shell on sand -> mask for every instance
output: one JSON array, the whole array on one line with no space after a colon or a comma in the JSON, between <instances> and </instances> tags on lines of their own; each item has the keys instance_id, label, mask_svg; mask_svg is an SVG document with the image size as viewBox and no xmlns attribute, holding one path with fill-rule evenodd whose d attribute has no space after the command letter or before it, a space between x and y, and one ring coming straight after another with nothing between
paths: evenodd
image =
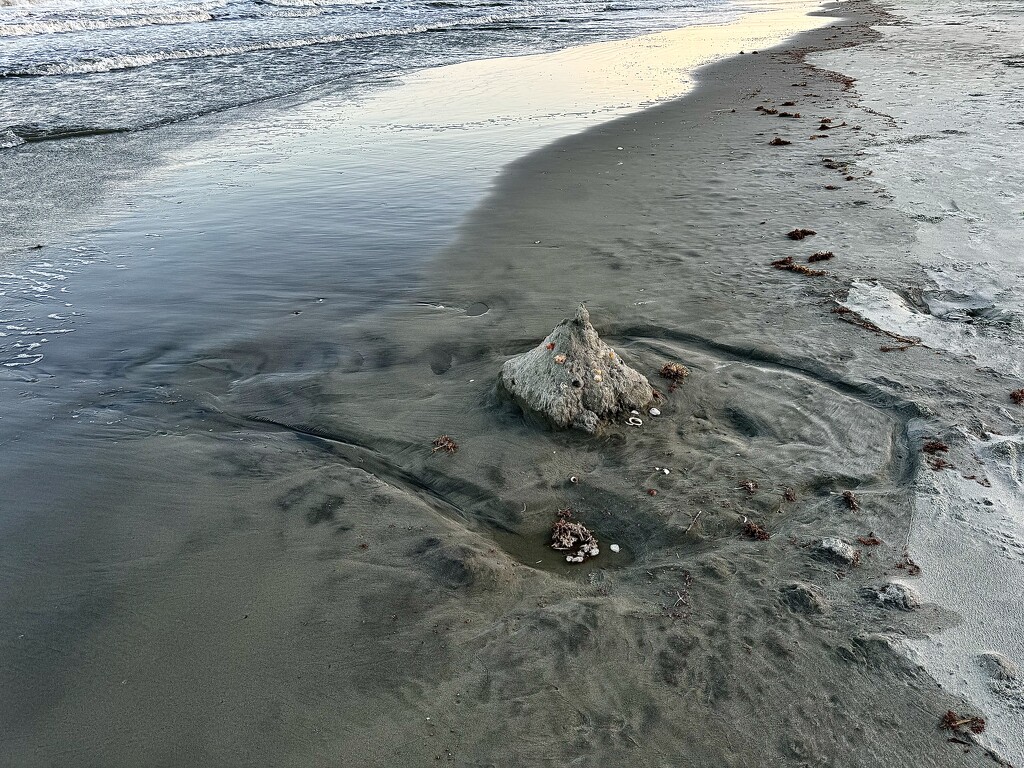
<instances>
[{"instance_id":1,"label":"shell on sand","mask_svg":"<svg viewBox=\"0 0 1024 768\"><path fill-rule=\"evenodd\" d=\"M654 394L647 378L624 363L617 353L600 339L591 322L588 310L581 304L573 318L564 320L535 348L504 363L501 373L501 382L504 388L520 406L527 410L541 414L557 427L565 428L574 427L595 433L602 421L634 409L641 409L653 400Z\"/></svg>"}]
</instances>

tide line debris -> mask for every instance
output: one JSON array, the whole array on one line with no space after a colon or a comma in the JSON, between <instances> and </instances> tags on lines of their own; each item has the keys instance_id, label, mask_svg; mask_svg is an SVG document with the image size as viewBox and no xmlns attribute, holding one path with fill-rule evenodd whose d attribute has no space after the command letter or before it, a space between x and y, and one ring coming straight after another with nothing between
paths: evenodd
<instances>
[{"instance_id":1,"label":"tide line debris","mask_svg":"<svg viewBox=\"0 0 1024 768\"><path fill-rule=\"evenodd\" d=\"M551 547L558 551L567 552L566 561L570 563L582 563L588 558L598 556L600 552L597 538L581 523L571 519L573 515L572 510L568 508L558 511L558 517L552 526L551 537Z\"/></svg>"},{"instance_id":2,"label":"tide line debris","mask_svg":"<svg viewBox=\"0 0 1024 768\"><path fill-rule=\"evenodd\" d=\"M673 393L678 386L689 374L689 369L679 363L671 362L664 364L660 371L660 375L664 378L670 380L669 393Z\"/></svg>"},{"instance_id":3,"label":"tide line debris","mask_svg":"<svg viewBox=\"0 0 1024 768\"><path fill-rule=\"evenodd\" d=\"M846 306L840 304L832 308L832 313L837 315L845 321L857 326L878 334L887 336L905 345L914 346L921 344L921 338L904 336L890 331L885 330L876 324L864 318ZM881 351L894 351L900 348L886 348Z\"/></svg>"},{"instance_id":4,"label":"tide line debris","mask_svg":"<svg viewBox=\"0 0 1024 768\"><path fill-rule=\"evenodd\" d=\"M803 228L796 228L785 234L787 237L793 240L802 240L809 236L813 236L818 233L814 230Z\"/></svg>"},{"instance_id":5,"label":"tide line debris","mask_svg":"<svg viewBox=\"0 0 1024 768\"><path fill-rule=\"evenodd\" d=\"M759 524L749 520L744 523L742 530L743 534L747 537L755 540L764 541L769 540L772 534Z\"/></svg>"},{"instance_id":6,"label":"tide line debris","mask_svg":"<svg viewBox=\"0 0 1024 768\"><path fill-rule=\"evenodd\" d=\"M939 726L941 730L957 732L962 728L965 728L974 734L980 734L984 732L986 728L986 723L985 719L979 716L972 716L962 717L953 710L948 710L942 718Z\"/></svg>"},{"instance_id":7,"label":"tide line debris","mask_svg":"<svg viewBox=\"0 0 1024 768\"><path fill-rule=\"evenodd\" d=\"M792 256L787 257L776 260L770 263L775 269L792 272L808 276L826 276L829 272L822 270L812 269L795 262Z\"/></svg>"},{"instance_id":8,"label":"tide line debris","mask_svg":"<svg viewBox=\"0 0 1024 768\"><path fill-rule=\"evenodd\" d=\"M449 435L444 434L436 438L432 443L433 447L431 452L443 451L449 453L454 453L458 451L459 446Z\"/></svg>"},{"instance_id":9,"label":"tide line debris","mask_svg":"<svg viewBox=\"0 0 1024 768\"><path fill-rule=\"evenodd\" d=\"M954 466L940 454L949 452L949 446L940 440L931 440L922 445L922 450L926 455L926 462L933 471L938 471Z\"/></svg>"},{"instance_id":10,"label":"tide line debris","mask_svg":"<svg viewBox=\"0 0 1024 768\"><path fill-rule=\"evenodd\" d=\"M897 569L906 571L909 576L918 576L921 572L920 566L915 562L907 551L904 551L901 560L897 562L896 567Z\"/></svg>"}]
</instances>

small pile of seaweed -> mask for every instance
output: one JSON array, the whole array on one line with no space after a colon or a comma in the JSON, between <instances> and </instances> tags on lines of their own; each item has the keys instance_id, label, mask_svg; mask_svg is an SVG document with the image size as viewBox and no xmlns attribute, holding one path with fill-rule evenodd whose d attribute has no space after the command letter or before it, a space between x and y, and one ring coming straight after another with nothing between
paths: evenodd
<instances>
[{"instance_id":1,"label":"small pile of seaweed","mask_svg":"<svg viewBox=\"0 0 1024 768\"><path fill-rule=\"evenodd\" d=\"M689 369L679 363L670 362L665 364L660 371L660 375L670 381L669 392L673 392L689 374Z\"/></svg>"},{"instance_id":2,"label":"small pile of seaweed","mask_svg":"<svg viewBox=\"0 0 1024 768\"><path fill-rule=\"evenodd\" d=\"M787 237L793 240L801 240L809 236L813 236L817 234L817 232L813 230L805 228L797 228L787 233Z\"/></svg>"},{"instance_id":3,"label":"small pile of seaweed","mask_svg":"<svg viewBox=\"0 0 1024 768\"><path fill-rule=\"evenodd\" d=\"M762 541L768 540L771 536L770 532L757 523L750 521L746 521L743 526L742 533L749 538Z\"/></svg>"},{"instance_id":4,"label":"small pile of seaweed","mask_svg":"<svg viewBox=\"0 0 1024 768\"><path fill-rule=\"evenodd\" d=\"M433 444L432 452L442 451L450 453L454 453L458 451L458 444L449 436L446 434L440 436L433 441L432 446Z\"/></svg>"},{"instance_id":5,"label":"small pile of seaweed","mask_svg":"<svg viewBox=\"0 0 1024 768\"><path fill-rule=\"evenodd\" d=\"M986 728L986 722L984 718L977 716L972 716L962 717L952 710L948 710L941 720L940 725L940 729L956 732L965 727L973 734L980 734L984 732Z\"/></svg>"}]
</instances>

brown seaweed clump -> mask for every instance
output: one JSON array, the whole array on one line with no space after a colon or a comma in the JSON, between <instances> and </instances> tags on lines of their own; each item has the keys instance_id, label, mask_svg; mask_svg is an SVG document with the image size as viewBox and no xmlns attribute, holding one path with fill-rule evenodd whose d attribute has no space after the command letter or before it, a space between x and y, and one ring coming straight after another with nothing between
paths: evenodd
<instances>
[{"instance_id":1,"label":"brown seaweed clump","mask_svg":"<svg viewBox=\"0 0 1024 768\"><path fill-rule=\"evenodd\" d=\"M752 539L762 541L768 540L771 536L770 532L757 523L750 521L744 523L742 531L745 536Z\"/></svg>"},{"instance_id":2,"label":"brown seaweed clump","mask_svg":"<svg viewBox=\"0 0 1024 768\"><path fill-rule=\"evenodd\" d=\"M784 146L792 144L792 142L788 140L783 139L779 137L774 137L771 141L767 142L772 146Z\"/></svg>"},{"instance_id":3,"label":"brown seaweed clump","mask_svg":"<svg viewBox=\"0 0 1024 768\"><path fill-rule=\"evenodd\" d=\"M787 233L787 237L793 240L801 240L809 236L813 236L817 234L817 232L813 230L805 228L797 228Z\"/></svg>"},{"instance_id":4,"label":"brown seaweed clump","mask_svg":"<svg viewBox=\"0 0 1024 768\"><path fill-rule=\"evenodd\" d=\"M1024 405L1024 388L1011 392L1010 396L1013 401L1014 402L1019 405Z\"/></svg>"},{"instance_id":5,"label":"brown seaweed clump","mask_svg":"<svg viewBox=\"0 0 1024 768\"><path fill-rule=\"evenodd\" d=\"M669 392L674 392L675 390L689 374L689 369L679 363L670 362L665 364L660 371L660 375L670 381Z\"/></svg>"},{"instance_id":6,"label":"brown seaweed clump","mask_svg":"<svg viewBox=\"0 0 1024 768\"><path fill-rule=\"evenodd\" d=\"M794 261L793 257L790 256L770 262L775 269L792 272L808 276L824 276L828 274L827 271L809 268Z\"/></svg>"},{"instance_id":7,"label":"brown seaweed clump","mask_svg":"<svg viewBox=\"0 0 1024 768\"><path fill-rule=\"evenodd\" d=\"M974 734L980 734L984 732L986 728L986 723L985 719L979 716L972 716L962 717L952 710L948 710L942 718L940 722L940 729L956 732L963 728L965 728Z\"/></svg>"},{"instance_id":8,"label":"brown seaweed clump","mask_svg":"<svg viewBox=\"0 0 1024 768\"><path fill-rule=\"evenodd\" d=\"M943 454L949 452L949 445L942 441L937 439L927 441L922 447L922 451L926 454L926 460L928 464L933 470L938 471L952 466L952 464L939 454Z\"/></svg>"},{"instance_id":9,"label":"brown seaweed clump","mask_svg":"<svg viewBox=\"0 0 1024 768\"><path fill-rule=\"evenodd\" d=\"M808 262L812 263L834 259L835 255L834 252L830 251L819 251L808 257Z\"/></svg>"},{"instance_id":10,"label":"brown seaweed clump","mask_svg":"<svg viewBox=\"0 0 1024 768\"><path fill-rule=\"evenodd\" d=\"M559 517L552 526L551 545L553 549L560 551L567 552L566 561L572 563L581 563L588 558L597 556L600 552L597 539L581 522L571 521L565 517Z\"/></svg>"},{"instance_id":11,"label":"brown seaweed clump","mask_svg":"<svg viewBox=\"0 0 1024 768\"><path fill-rule=\"evenodd\" d=\"M843 491L842 497L848 509L852 511L859 511L860 509L859 501L854 493L850 490Z\"/></svg>"},{"instance_id":12,"label":"brown seaweed clump","mask_svg":"<svg viewBox=\"0 0 1024 768\"><path fill-rule=\"evenodd\" d=\"M435 439L432 443L433 447L431 452L443 451L449 453L454 453L458 451L458 445L449 435L445 434Z\"/></svg>"}]
</instances>

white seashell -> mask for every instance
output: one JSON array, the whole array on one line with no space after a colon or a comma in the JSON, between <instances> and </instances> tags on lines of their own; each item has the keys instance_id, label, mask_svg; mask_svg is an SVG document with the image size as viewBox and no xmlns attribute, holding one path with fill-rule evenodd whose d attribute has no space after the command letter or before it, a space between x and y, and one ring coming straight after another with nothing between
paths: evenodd
<instances>
[{"instance_id":1,"label":"white seashell","mask_svg":"<svg viewBox=\"0 0 1024 768\"><path fill-rule=\"evenodd\" d=\"M649 413L652 417L656 417L661 415L661 411L657 408L650 408Z\"/></svg>"},{"instance_id":2,"label":"white seashell","mask_svg":"<svg viewBox=\"0 0 1024 768\"><path fill-rule=\"evenodd\" d=\"M591 556L597 556L601 553L600 552L599 548L594 547L596 548L591 549Z\"/></svg>"},{"instance_id":3,"label":"white seashell","mask_svg":"<svg viewBox=\"0 0 1024 768\"><path fill-rule=\"evenodd\" d=\"M619 553L620 551L620 546L617 544L611 544L610 546L610 550L614 553Z\"/></svg>"},{"instance_id":4,"label":"white seashell","mask_svg":"<svg viewBox=\"0 0 1024 768\"><path fill-rule=\"evenodd\" d=\"M631 415L638 416L640 415L640 412L636 410L631 410Z\"/></svg>"},{"instance_id":5,"label":"white seashell","mask_svg":"<svg viewBox=\"0 0 1024 768\"><path fill-rule=\"evenodd\" d=\"M643 421L639 418L635 416L632 416L626 420L627 425L634 426L638 427L643 425Z\"/></svg>"},{"instance_id":6,"label":"white seashell","mask_svg":"<svg viewBox=\"0 0 1024 768\"><path fill-rule=\"evenodd\" d=\"M566 556L566 561L570 563L575 561L575 558L571 556Z\"/></svg>"},{"instance_id":7,"label":"white seashell","mask_svg":"<svg viewBox=\"0 0 1024 768\"><path fill-rule=\"evenodd\" d=\"M666 475L670 474L670 470L666 468L664 469L662 469L662 473Z\"/></svg>"}]
</instances>

